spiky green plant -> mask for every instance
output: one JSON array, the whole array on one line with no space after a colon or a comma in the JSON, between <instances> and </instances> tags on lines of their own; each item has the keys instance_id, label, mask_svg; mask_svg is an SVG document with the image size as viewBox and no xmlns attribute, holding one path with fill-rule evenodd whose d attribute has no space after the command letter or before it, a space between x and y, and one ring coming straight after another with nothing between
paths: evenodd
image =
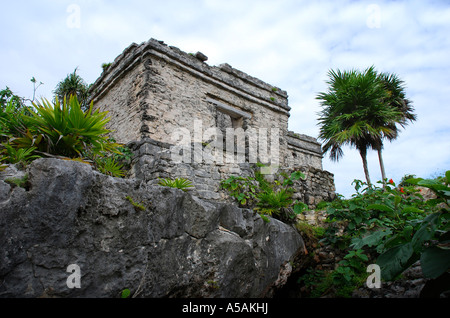
<instances>
[{"instance_id":1,"label":"spiky green plant","mask_svg":"<svg viewBox=\"0 0 450 318\"><path fill-rule=\"evenodd\" d=\"M113 157L107 157L105 158L100 158L95 161L96 166L99 171L107 175L115 177L124 177L125 175L125 171L123 171L123 165L122 165L116 161Z\"/></svg>"},{"instance_id":2,"label":"spiky green plant","mask_svg":"<svg viewBox=\"0 0 450 318\"><path fill-rule=\"evenodd\" d=\"M180 189L184 191L187 191L188 189L193 187L192 182L187 179L183 178L170 179L166 178L159 178L159 185L174 188Z\"/></svg>"},{"instance_id":3,"label":"spiky green plant","mask_svg":"<svg viewBox=\"0 0 450 318\"><path fill-rule=\"evenodd\" d=\"M2 144L0 147L0 153L2 153L4 157L0 160L1 161L5 160L9 163L14 164L18 163L25 164L35 159L40 158L40 156L32 153L36 150L36 147L24 148L15 148L8 144Z\"/></svg>"},{"instance_id":4,"label":"spiky green plant","mask_svg":"<svg viewBox=\"0 0 450 318\"><path fill-rule=\"evenodd\" d=\"M35 110L26 120L28 129L23 136L15 139L14 142L17 147L35 147L41 152L73 158L82 157L88 153L97 154L104 152L117 152L118 144L109 142L107 135L110 131L104 127L109 120L106 116L107 112L93 111L93 103L91 103L89 108L85 113L81 108L76 96L71 96L69 100L65 98L61 104L57 97L54 104L45 99L39 104L33 103Z\"/></svg>"},{"instance_id":5,"label":"spiky green plant","mask_svg":"<svg viewBox=\"0 0 450 318\"><path fill-rule=\"evenodd\" d=\"M288 189L282 189L275 191L267 191L263 192L258 195L259 202L257 204L258 210L262 213L271 216L274 214L279 214L283 208L288 208L292 203L292 192Z\"/></svg>"}]
</instances>

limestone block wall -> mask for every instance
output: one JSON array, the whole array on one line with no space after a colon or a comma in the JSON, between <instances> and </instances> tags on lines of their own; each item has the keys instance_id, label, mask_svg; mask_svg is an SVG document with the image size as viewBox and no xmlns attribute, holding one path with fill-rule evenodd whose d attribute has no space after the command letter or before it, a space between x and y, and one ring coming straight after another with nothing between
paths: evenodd
<instances>
[{"instance_id":1,"label":"limestone block wall","mask_svg":"<svg viewBox=\"0 0 450 318\"><path fill-rule=\"evenodd\" d=\"M252 174L251 164L245 163L222 164L199 162L176 163L172 159L172 152L171 148L173 145L147 138L137 142L130 143L129 146L135 153L132 176L142 180L150 184L157 184L160 178L185 178L192 182L194 188L190 191L200 198L208 200L226 201L228 197L227 193L220 189L220 181L226 179L231 175L248 176Z\"/></svg>"},{"instance_id":2,"label":"limestone block wall","mask_svg":"<svg viewBox=\"0 0 450 318\"><path fill-rule=\"evenodd\" d=\"M153 39L141 44L132 44L107 68L92 86L90 92L95 109L109 112L110 121L108 128L113 130L112 135L118 142L131 145L136 155L133 166L133 176L151 183L157 183L159 177L186 178L194 182L196 195L204 199L223 200L228 196L219 189L220 181L232 175L250 176L255 163L273 164L281 170L302 170L311 174L311 178L298 186L297 197L312 206L322 199L330 198L334 191L333 175L322 170L322 148L315 138L288 131L290 111L286 92L225 64L209 67L203 54L189 54ZM232 153L241 155L241 160L228 162L224 154L230 151L227 144L232 139L225 135L230 129L234 132L241 131L246 134L244 147L233 146ZM173 162L171 147L180 144L192 149L192 161ZM219 152L214 152L213 162L208 162L202 153L208 145L215 145ZM267 139L266 149L259 143L264 133ZM222 145L210 144L213 139L222 141Z\"/></svg>"},{"instance_id":3,"label":"limestone block wall","mask_svg":"<svg viewBox=\"0 0 450 318\"><path fill-rule=\"evenodd\" d=\"M290 167L297 168L305 166L315 167L317 169L322 169L322 150L320 145L315 138L301 134L297 134L293 132L289 131L286 136L287 144L287 150L283 161L285 165Z\"/></svg>"},{"instance_id":4,"label":"limestone block wall","mask_svg":"<svg viewBox=\"0 0 450 318\"><path fill-rule=\"evenodd\" d=\"M213 127L224 128L242 128L243 130L265 128L270 133L272 129L279 129L280 164L286 164L285 160L310 165L321 168L321 151L314 152L298 154L298 159L292 158L292 152L298 152L298 147L288 146L288 122L290 109L286 92L233 68L229 65L210 66L203 61L174 47L170 47L157 40L152 39L140 45L133 44L125 50L99 78L92 86L91 91L95 109L108 112L111 119L108 128L114 130L113 135L117 141L123 143L148 138L164 142L175 143L173 132L180 128L189 130L192 142L205 142L196 138L195 129L206 130Z\"/></svg>"},{"instance_id":5,"label":"limestone block wall","mask_svg":"<svg viewBox=\"0 0 450 318\"><path fill-rule=\"evenodd\" d=\"M190 191L195 195L206 200L221 201L225 201L229 200L228 194L220 188L220 181L226 179L231 176L253 176L257 165L246 163L220 164L197 163L193 161L190 163L175 163L172 159L172 155L171 144L165 143L147 138L137 142L130 143L129 147L133 149L135 155L132 174L136 178L140 179L149 184L157 184L160 178L185 178L191 181L194 187ZM295 170L302 171L306 176L306 180L299 180L295 181L293 187L295 191L293 198L301 201L313 207L323 200L327 201L332 200L335 196L334 175L328 172L309 166L281 168L276 172L285 172L289 174Z\"/></svg>"}]
</instances>

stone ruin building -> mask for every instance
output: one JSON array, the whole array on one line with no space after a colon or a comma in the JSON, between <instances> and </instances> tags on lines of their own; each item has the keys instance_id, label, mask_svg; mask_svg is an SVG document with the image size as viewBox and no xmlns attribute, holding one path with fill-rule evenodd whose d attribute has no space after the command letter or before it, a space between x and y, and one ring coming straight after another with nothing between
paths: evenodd
<instances>
[{"instance_id":1,"label":"stone ruin building","mask_svg":"<svg viewBox=\"0 0 450 318\"><path fill-rule=\"evenodd\" d=\"M322 168L322 148L315 138L288 131L288 120L291 114L286 92L225 64L211 66L206 63L207 57L200 52L189 54L155 39L139 44L133 43L106 69L91 87L91 94L95 109L109 112L109 128L117 142L127 144L135 153L131 175L151 183L157 183L159 178L187 178L196 187L192 190L198 197L209 200L224 200L228 196L220 187L220 181L231 176L250 176L254 170L257 162L271 165L276 172L299 170L306 174L307 178L296 185L295 197L312 206L323 200L333 199L335 192L333 175ZM236 136L226 135L231 130Z\"/></svg>"}]
</instances>

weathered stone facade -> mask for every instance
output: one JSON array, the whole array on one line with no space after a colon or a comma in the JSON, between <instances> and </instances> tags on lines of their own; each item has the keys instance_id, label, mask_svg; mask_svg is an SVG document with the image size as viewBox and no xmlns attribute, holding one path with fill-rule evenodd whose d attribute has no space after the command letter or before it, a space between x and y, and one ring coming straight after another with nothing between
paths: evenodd
<instances>
[{"instance_id":1,"label":"weathered stone facade","mask_svg":"<svg viewBox=\"0 0 450 318\"><path fill-rule=\"evenodd\" d=\"M309 203L335 196L333 175L322 170L322 153L320 145L315 138L293 133L287 129L290 109L286 92L233 68L229 65L210 66L206 63L207 57L200 53L190 54L153 39L139 45L133 43L120 55L92 86L91 94L95 109L108 112L111 119L109 128L114 130L113 136L119 142L131 145L136 154L133 167L133 176L141 178L148 182L156 182L158 177L184 177L192 180L197 196L207 199L222 200L225 194L220 192L219 181L231 175L250 175L255 162L261 162L283 170L296 169L319 172L315 182L310 178L308 186L314 187L303 191L303 199ZM230 130L233 135L227 135Z\"/></svg>"}]
</instances>

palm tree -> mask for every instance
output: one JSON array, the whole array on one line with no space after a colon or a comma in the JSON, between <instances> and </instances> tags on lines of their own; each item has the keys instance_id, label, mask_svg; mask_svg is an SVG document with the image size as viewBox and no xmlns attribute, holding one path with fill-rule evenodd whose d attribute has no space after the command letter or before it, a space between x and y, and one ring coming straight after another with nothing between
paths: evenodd
<instances>
[{"instance_id":1,"label":"palm tree","mask_svg":"<svg viewBox=\"0 0 450 318\"><path fill-rule=\"evenodd\" d=\"M75 95L80 103L82 109L86 111L89 107L88 101L89 99L88 89L89 91L89 85L87 85L81 76L76 73L79 68L75 68L74 72L70 74L63 80L59 82L54 91L55 96L61 101L66 97L68 101L72 95Z\"/></svg>"},{"instance_id":2,"label":"palm tree","mask_svg":"<svg viewBox=\"0 0 450 318\"><path fill-rule=\"evenodd\" d=\"M381 82L386 92L386 96L383 101L385 104L399 112L399 114L394 123L387 124L389 127L390 134L386 134L384 137L390 141L395 140L399 134L399 127L395 124L399 124L403 129L407 126L409 122L414 122L417 118L416 114L413 113L414 109L410 100L405 97L405 91L404 82L395 74L382 73L378 75L377 80ZM381 138L375 147L378 153L379 160L383 183L383 186L387 180L382 155L383 144Z\"/></svg>"},{"instance_id":3,"label":"palm tree","mask_svg":"<svg viewBox=\"0 0 450 318\"><path fill-rule=\"evenodd\" d=\"M341 72L333 70L329 71L329 92L317 94L317 99L321 100L322 110L319 114L319 123L320 127L319 138L324 142L323 149L325 153L330 152L330 158L337 162L343 155L342 146L348 145L356 148L360 154L367 183L371 185L367 161L367 149L380 149L380 143L383 138L388 136L393 138L396 132L393 128L395 127L395 121L400 117L400 112L389 106L384 101L388 99L388 94L378 77L378 75L373 66L361 72L354 70Z\"/></svg>"}]
</instances>

